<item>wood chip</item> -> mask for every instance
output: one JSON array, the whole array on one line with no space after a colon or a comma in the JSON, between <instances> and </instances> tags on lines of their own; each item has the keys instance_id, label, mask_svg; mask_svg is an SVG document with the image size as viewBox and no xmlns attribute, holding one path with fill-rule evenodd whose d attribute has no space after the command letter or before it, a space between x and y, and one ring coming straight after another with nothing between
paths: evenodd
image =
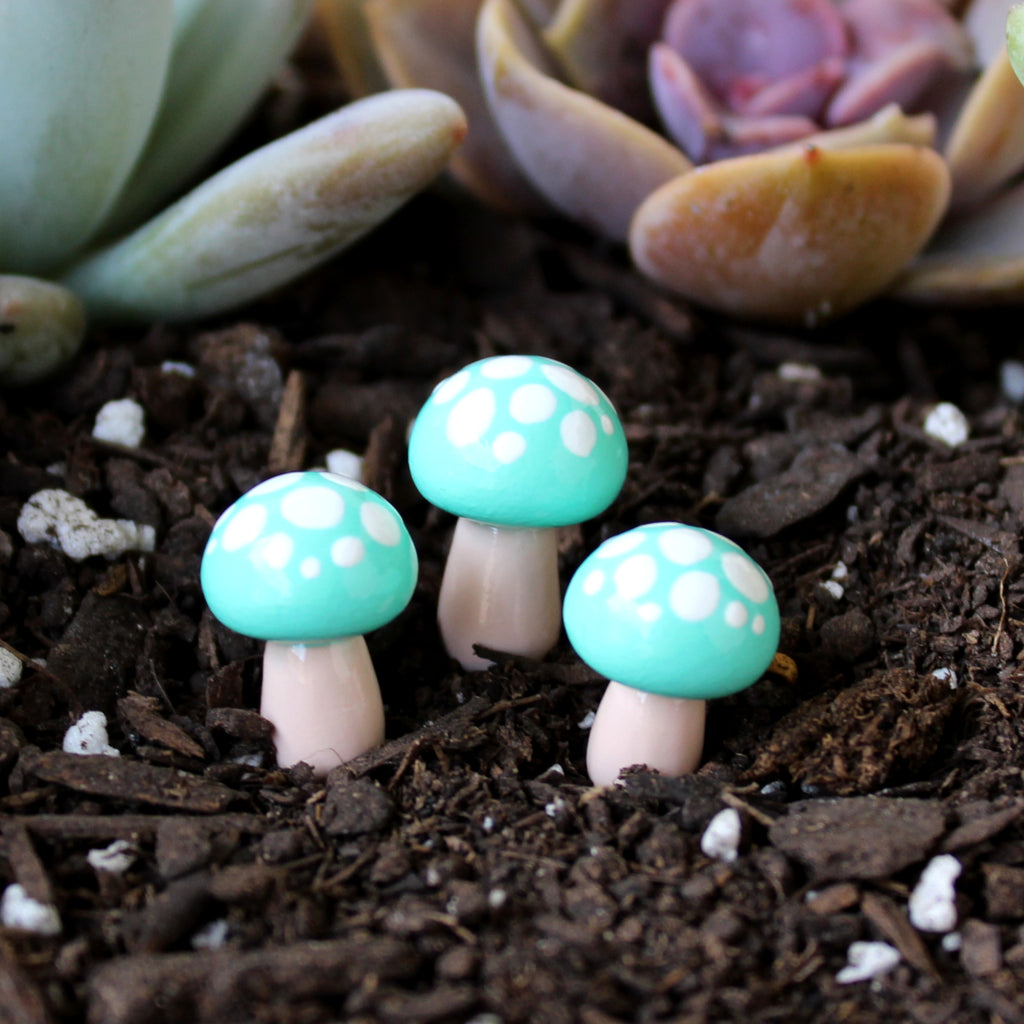
<instances>
[{"instance_id":1,"label":"wood chip","mask_svg":"<svg viewBox=\"0 0 1024 1024\"><path fill-rule=\"evenodd\" d=\"M945 829L945 816L942 808L926 800L871 797L811 800L791 805L786 816L774 823L768 831L772 844L805 865L815 881L883 878L925 858Z\"/></svg>"},{"instance_id":2,"label":"wood chip","mask_svg":"<svg viewBox=\"0 0 1024 1024\"><path fill-rule=\"evenodd\" d=\"M884 937L896 947L907 962L921 971L935 978L939 976L926 945L909 920L905 911L892 900L877 893L869 892L864 895L861 902L861 908L866 918L873 924Z\"/></svg>"},{"instance_id":3,"label":"wood chip","mask_svg":"<svg viewBox=\"0 0 1024 1024\"><path fill-rule=\"evenodd\" d=\"M268 456L268 469L273 475L303 469L307 444L306 421L306 389L304 377L300 371L293 369L286 379Z\"/></svg>"},{"instance_id":4,"label":"wood chip","mask_svg":"<svg viewBox=\"0 0 1024 1024\"><path fill-rule=\"evenodd\" d=\"M202 746L193 739L178 726L164 718L161 713L161 704L156 698L144 696L133 691L117 702L118 715L126 732L133 734L188 757L205 759L205 752Z\"/></svg>"},{"instance_id":5,"label":"wood chip","mask_svg":"<svg viewBox=\"0 0 1024 1024\"><path fill-rule=\"evenodd\" d=\"M53 1018L48 1012L38 987L18 965L9 949L4 945L0 945L0 1024L51 1024Z\"/></svg>"},{"instance_id":6,"label":"wood chip","mask_svg":"<svg viewBox=\"0 0 1024 1024\"><path fill-rule=\"evenodd\" d=\"M223 785L178 770L143 764L128 759L101 755L78 755L55 751L42 754L32 766L33 774L45 781L65 786L76 791L129 803L135 802L157 807L177 809L197 813L216 813L224 810L241 795Z\"/></svg>"}]
</instances>

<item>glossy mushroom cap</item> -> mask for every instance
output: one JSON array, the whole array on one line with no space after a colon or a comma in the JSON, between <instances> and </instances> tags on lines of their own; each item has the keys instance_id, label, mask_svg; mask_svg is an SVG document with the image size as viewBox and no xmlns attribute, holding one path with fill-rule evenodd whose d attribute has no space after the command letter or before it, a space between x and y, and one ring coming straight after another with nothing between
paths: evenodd
<instances>
[{"instance_id":1,"label":"glossy mushroom cap","mask_svg":"<svg viewBox=\"0 0 1024 1024\"><path fill-rule=\"evenodd\" d=\"M388 623L404 609L413 594L418 568L416 553L401 517L387 501L361 484L323 471L286 473L259 484L228 508L216 522L202 559L201 583L209 608L220 621L237 632L263 640L315 644L363 634Z\"/></svg>"},{"instance_id":2,"label":"glossy mushroom cap","mask_svg":"<svg viewBox=\"0 0 1024 1024\"><path fill-rule=\"evenodd\" d=\"M666 696L699 700L723 697L753 684L767 668L776 652L780 630L779 612L770 581L761 568L734 543L708 530L672 523L659 523L636 528L605 541L582 563L567 587L563 612L567 636L580 657L597 672L630 687Z\"/></svg>"},{"instance_id":3,"label":"glossy mushroom cap","mask_svg":"<svg viewBox=\"0 0 1024 1024\"><path fill-rule=\"evenodd\" d=\"M563 363L541 357L514 355L489 358L473 363L442 382L423 406L413 426L409 444L410 474L426 500L455 515L496 525L532 528L556 527L581 522L598 515L615 499L624 482L628 458L626 441L619 419L608 398L589 380Z\"/></svg>"}]
</instances>

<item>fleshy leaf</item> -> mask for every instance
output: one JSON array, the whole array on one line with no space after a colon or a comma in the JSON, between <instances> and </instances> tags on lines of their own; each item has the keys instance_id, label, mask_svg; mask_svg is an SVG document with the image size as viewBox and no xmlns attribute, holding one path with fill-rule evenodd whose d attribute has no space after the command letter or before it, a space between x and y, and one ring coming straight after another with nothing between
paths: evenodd
<instances>
[{"instance_id":1,"label":"fleshy leaf","mask_svg":"<svg viewBox=\"0 0 1024 1024\"><path fill-rule=\"evenodd\" d=\"M179 10L169 72L157 118L142 155L103 229L107 235L135 225L165 202L199 169L238 127L259 98L293 46L310 13L312 0L192 0Z\"/></svg>"},{"instance_id":2,"label":"fleshy leaf","mask_svg":"<svg viewBox=\"0 0 1024 1024\"><path fill-rule=\"evenodd\" d=\"M206 315L231 308L292 279L356 241L437 176L466 132L463 112L451 98L429 90L403 90L362 99L252 153L215 175L135 233L88 258L71 270L64 282L82 297L91 313L109 318L174 320Z\"/></svg>"},{"instance_id":3,"label":"fleshy leaf","mask_svg":"<svg viewBox=\"0 0 1024 1024\"><path fill-rule=\"evenodd\" d=\"M1024 167L1024 91L1011 66L1005 48L997 54L969 94L946 146L945 154L953 176L954 188L954 203L958 206L976 203L1005 183Z\"/></svg>"},{"instance_id":4,"label":"fleshy leaf","mask_svg":"<svg viewBox=\"0 0 1024 1024\"><path fill-rule=\"evenodd\" d=\"M999 302L1020 302L1024 297L1024 184L1020 184L984 204L948 221L920 257L912 264L895 289L897 297L911 301L933 304L977 305Z\"/></svg>"},{"instance_id":5,"label":"fleshy leaf","mask_svg":"<svg viewBox=\"0 0 1024 1024\"><path fill-rule=\"evenodd\" d=\"M173 0L33 0L0 4L0 228L0 266L41 273L53 269L84 245L119 193L144 144L159 101L171 48Z\"/></svg>"},{"instance_id":6,"label":"fleshy leaf","mask_svg":"<svg viewBox=\"0 0 1024 1024\"><path fill-rule=\"evenodd\" d=\"M630 235L631 252L638 266L654 280L700 304L738 316L811 324L843 312L884 291L928 240L948 204L950 179L943 160L931 149L895 144L831 150L803 147L722 161L681 176L652 195L636 213Z\"/></svg>"},{"instance_id":7,"label":"fleshy leaf","mask_svg":"<svg viewBox=\"0 0 1024 1024\"><path fill-rule=\"evenodd\" d=\"M538 67L538 59L530 50L530 32L510 0L486 0L478 21L478 58L490 109L518 163L533 184L560 212L615 239L625 239L634 210L652 190L691 168L691 162L674 146L636 121L597 100L566 86Z\"/></svg>"},{"instance_id":8,"label":"fleshy leaf","mask_svg":"<svg viewBox=\"0 0 1024 1024\"><path fill-rule=\"evenodd\" d=\"M30 277L0 274L0 386L16 386L32 383L59 368L77 351L85 334L86 324L85 311L79 299L67 289L53 283Z\"/></svg>"},{"instance_id":9,"label":"fleshy leaf","mask_svg":"<svg viewBox=\"0 0 1024 1024\"><path fill-rule=\"evenodd\" d=\"M353 97L360 97L387 89L389 84L375 52L366 15L366 0L319 0L316 9L319 24L325 31L330 48L339 68L346 87Z\"/></svg>"},{"instance_id":10,"label":"fleshy leaf","mask_svg":"<svg viewBox=\"0 0 1024 1024\"><path fill-rule=\"evenodd\" d=\"M543 32L544 41L557 58L569 84L636 118L649 120L653 113L647 85L646 52L659 36L662 23L671 0L563 0L552 21Z\"/></svg>"},{"instance_id":11,"label":"fleshy leaf","mask_svg":"<svg viewBox=\"0 0 1024 1024\"><path fill-rule=\"evenodd\" d=\"M474 38L480 0L370 0L365 9L375 46L391 84L400 87L428 87L443 92L455 99L466 113L469 129L465 142L452 158L452 174L470 191L490 205L510 213L535 214L545 211L547 206L522 175L492 119L477 72Z\"/></svg>"}]
</instances>

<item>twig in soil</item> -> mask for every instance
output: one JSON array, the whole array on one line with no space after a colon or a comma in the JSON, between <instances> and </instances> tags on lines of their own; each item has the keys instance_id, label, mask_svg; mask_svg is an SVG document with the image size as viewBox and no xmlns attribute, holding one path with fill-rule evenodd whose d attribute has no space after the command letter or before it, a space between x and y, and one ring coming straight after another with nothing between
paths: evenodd
<instances>
[{"instance_id":1,"label":"twig in soil","mask_svg":"<svg viewBox=\"0 0 1024 1024\"><path fill-rule=\"evenodd\" d=\"M935 979L939 979L939 974L922 939L901 910L889 899L878 894L869 892L862 897L861 906L865 916L900 952L904 959L919 970Z\"/></svg>"},{"instance_id":2,"label":"twig in soil","mask_svg":"<svg viewBox=\"0 0 1024 1024\"><path fill-rule=\"evenodd\" d=\"M487 711L492 706L484 697L477 695L455 710L409 734L386 743L346 763L343 767L352 776L358 778L379 767L400 761L400 772L404 770L423 746L435 741L442 741L457 734Z\"/></svg>"},{"instance_id":3,"label":"twig in soil","mask_svg":"<svg viewBox=\"0 0 1024 1024\"><path fill-rule=\"evenodd\" d=\"M1010 562L1003 556L1004 570L1000 578L998 588L1000 614L990 651L995 656L998 652L998 646L1003 633L1007 617L1006 584L1010 571Z\"/></svg>"},{"instance_id":4,"label":"twig in soil","mask_svg":"<svg viewBox=\"0 0 1024 1024\"><path fill-rule=\"evenodd\" d=\"M53 888L45 869L35 850L26 828L16 821L7 821L3 827L3 837L7 861L15 878L23 887L28 896L41 903L52 905L55 901Z\"/></svg>"},{"instance_id":5,"label":"twig in soil","mask_svg":"<svg viewBox=\"0 0 1024 1024\"><path fill-rule=\"evenodd\" d=\"M127 814L109 815L78 814L31 815L10 819L11 823L25 828L29 833L45 840L75 841L148 840L153 838L162 824L185 826L191 822L209 820L203 816L182 815ZM218 826L258 835L269 830L275 825L271 818L253 814L231 813L218 816Z\"/></svg>"}]
</instances>

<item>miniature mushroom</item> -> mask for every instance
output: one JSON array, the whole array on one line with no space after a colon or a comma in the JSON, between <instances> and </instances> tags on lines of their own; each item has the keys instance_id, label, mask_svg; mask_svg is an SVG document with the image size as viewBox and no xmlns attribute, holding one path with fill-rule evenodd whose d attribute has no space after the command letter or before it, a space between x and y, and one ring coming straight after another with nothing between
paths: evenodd
<instances>
[{"instance_id":1,"label":"miniature mushroom","mask_svg":"<svg viewBox=\"0 0 1024 1024\"><path fill-rule=\"evenodd\" d=\"M581 658L610 681L592 723L587 752L587 770L595 785L611 785L622 768L641 763L673 777L692 771L699 765L703 746L706 700L740 691L756 681L774 659L780 632L779 612L770 581L761 568L735 544L717 533L676 523L659 523L639 527L605 541L583 562L569 583L563 607L567 636Z\"/></svg>"},{"instance_id":2,"label":"miniature mushroom","mask_svg":"<svg viewBox=\"0 0 1024 1024\"><path fill-rule=\"evenodd\" d=\"M599 514L615 499L625 481L627 444L615 408L595 384L570 367L548 358L510 354L477 361L441 382L420 411L409 438L409 463L413 480L426 499L458 517L439 597L438 623L448 652L469 670L486 668L492 663L474 652L474 645L539 659L557 642L561 627L556 528L576 524Z\"/></svg>"},{"instance_id":3,"label":"miniature mushroom","mask_svg":"<svg viewBox=\"0 0 1024 1024\"><path fill-rule=\"evenodd\" d=\"M417 578L417 556L400 514L385 500L360 483L325 472L290 472L259 484L228 508L216 522L202 559L201 584L211 612L232 630L267 641L264 654L261 714L273 724L278 763L285 767L306 761L319 775L381 743L385 735L381 693L363 635L389 622L403 610L411 598Z\"/></svg>"}]
</instances>

